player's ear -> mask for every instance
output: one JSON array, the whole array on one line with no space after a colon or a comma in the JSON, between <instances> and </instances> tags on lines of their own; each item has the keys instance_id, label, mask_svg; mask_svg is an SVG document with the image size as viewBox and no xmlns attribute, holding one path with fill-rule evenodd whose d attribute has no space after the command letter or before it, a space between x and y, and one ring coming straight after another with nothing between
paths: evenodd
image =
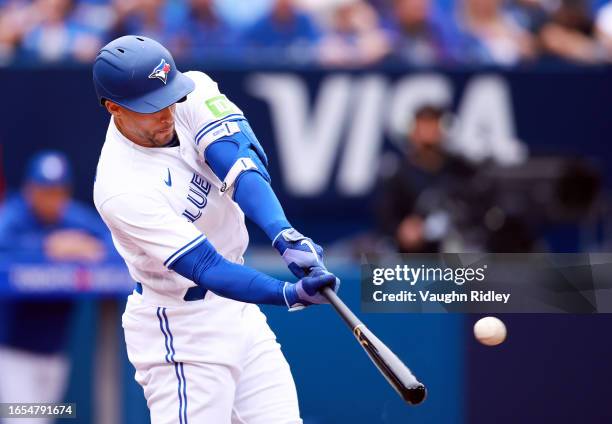
<instances>
[{"instance_id":1,"label":"player's ear","mask_svg":"<svg viewBox=\"0 0 612 424\"><path fill-rule=\"evenodd\" d=\"M109 113L110 113L115 116L117 116L121 114L121 107L117 104L109 100L105 100L104 105Z\"/></svg>"}]
</instances>

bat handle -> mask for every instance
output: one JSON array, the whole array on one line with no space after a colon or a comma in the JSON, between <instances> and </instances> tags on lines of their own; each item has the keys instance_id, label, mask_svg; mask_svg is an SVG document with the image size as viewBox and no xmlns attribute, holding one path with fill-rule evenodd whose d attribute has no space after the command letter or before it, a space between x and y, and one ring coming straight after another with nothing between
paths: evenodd
<instances>
[{"instance_id":1,"label":"bat handle","mask_svg":"<svg viewBox=\"0 0 612 424\"><path fill-rule=\"evenodd\" d=\"M361 320L351 311L332 288L328 286L320 290L322 294L339 313L339 314L352 331L358 326L363 324Z\"/></svg>"}]
</instances>

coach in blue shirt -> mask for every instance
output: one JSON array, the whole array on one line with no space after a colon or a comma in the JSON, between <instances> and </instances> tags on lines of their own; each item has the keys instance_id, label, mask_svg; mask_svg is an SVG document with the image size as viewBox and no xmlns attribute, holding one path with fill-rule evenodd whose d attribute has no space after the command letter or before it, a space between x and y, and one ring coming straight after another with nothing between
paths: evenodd
<instances>
[{"instance_id":1,"label":"coach in blue shirt","mask_svg":"<svg viewBox=\"0 0 612 424\"><path fill-rule=\"evenodd\" d=\"M66 157L59 152L45 151L34 156L27 167L25 180L20 193L9 198L0 209L0 259L9 263L19 261L66 261L89 262L102 260L109 250L110 235L92 208L71 198L72 173ZM61 400L68 373L68 363L63 354L74 303L69 300L41 299L3 299L0 303L0 402L51 402Z\"/></svg>"}]
</instances>

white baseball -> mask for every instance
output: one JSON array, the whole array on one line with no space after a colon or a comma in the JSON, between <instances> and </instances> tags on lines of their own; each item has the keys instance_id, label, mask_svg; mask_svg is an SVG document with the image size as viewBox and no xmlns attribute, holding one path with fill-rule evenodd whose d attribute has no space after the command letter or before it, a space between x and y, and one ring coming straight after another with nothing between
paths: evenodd
<instances>
[{"instance_id":1,"label":"white baseball","mask_svg":"<svg viewBox=\"0 0 612 424\"><path fill-rule=\"evenodd\" d=\"M474 337L481 343L488 346L493 346L498 345L504 341L507 334L507 330L505 325L499 318L488 316L477 321L474 326Z\"/></svg>"}]
</instances>

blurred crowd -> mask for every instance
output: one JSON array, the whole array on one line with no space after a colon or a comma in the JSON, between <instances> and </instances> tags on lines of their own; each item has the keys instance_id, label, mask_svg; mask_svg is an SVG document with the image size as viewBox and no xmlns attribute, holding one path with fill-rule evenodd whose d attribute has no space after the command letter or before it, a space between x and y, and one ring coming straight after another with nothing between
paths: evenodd
<instances>
[{"instance_id":1,"label":"blurred crowd","mask_svg":"<svg viewBox=\"0 0 612 424\"><path fill-rule=\"evenodd\" d=\"M479 65L511 66L546 61L566 61L584 64L606 63L612 60L612 1L608 0L0 0L0 64L23 63L88 63L94 58L99 48L112 38L125 34L139 34L152 37L168 46L179 59L198 63L277 64L316 64L326 66L364 66L382 63L398 63L416 66Z\"/></svg>"}]
</instances>

